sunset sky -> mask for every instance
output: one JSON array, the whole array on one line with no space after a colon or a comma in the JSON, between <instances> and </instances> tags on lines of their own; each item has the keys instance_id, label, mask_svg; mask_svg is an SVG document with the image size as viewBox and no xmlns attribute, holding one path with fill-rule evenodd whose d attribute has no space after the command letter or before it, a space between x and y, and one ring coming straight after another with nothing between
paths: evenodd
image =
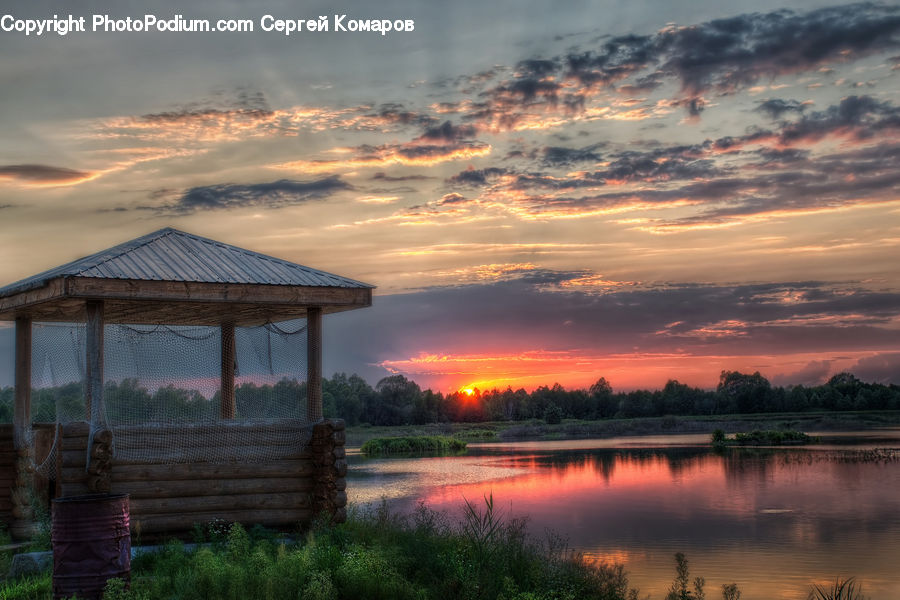
<instances>
[{"instance_id":1,"label":"sunset sky","mask_svg":"<svg viewBox=\"0 0 900 600\"><path fill-rule=\"evenodd\" d=\"M837 371L851 370L864 380L900 383L900 4L760 1L689 2L545 1L367 2L124 2L108 13L113 18L251 19L255 32L92 32L98 2L12 2L0 11L16 19L85 16L89 31L37 36L0 30L0 286L167 225L377 285L373 308L327 317L325 371L360 372L371 382L397 372L433 389L552 386L585 387L604 375L616 389L657 388L670 379L712 388L721 370L760 371L778 385L821 383ZM334 32L334 17L415 20L413 32ZM259 28L265 15L286 19L329 17L329 32L267 33ZM0 385L10 385L12 328L0 324Z\"/></svg>"}]
</instances>

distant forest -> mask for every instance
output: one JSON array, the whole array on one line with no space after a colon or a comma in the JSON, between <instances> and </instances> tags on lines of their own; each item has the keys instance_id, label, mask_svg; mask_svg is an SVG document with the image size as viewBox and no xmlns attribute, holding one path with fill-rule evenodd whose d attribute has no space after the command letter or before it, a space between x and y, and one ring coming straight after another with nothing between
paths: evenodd
<instances>
[{"instance_id":1,"label":"distant forest","mask_svg":"<svg viewBox=\"0 0 900 600\"><path fill-rule=\"evenodd\" d=\"M862 382L851 373L839 373L820 386L775 387L759 373L748 374L724 370L714 391L695 388L671 379L662 389L615 392L604 377L587 389L565 390L561 385L541 386L531 392L521 389L442 393L424 389L400 374L381 379L373 389L361 376L339 373L323 380L324 416L345 419L348 424L392 425L542 419L552 424L565 418L588 419L793 412L818 411L900 410L900 386ZM207 399L198 392L168 386L151 393L132 378L106 384L104 395L108 416L113 422L122 419L189 421L217 417L220 396ZM266 418L297 414L297 405L305 406L306 383L285 379L271 386L246 383L236 387L237 418ZM32 416L35 422L55 422L56 409L76 420L85 413L81 383L72 383L60 387L33 391ZM0 389L0 422L12 422L13 388Z\"/></svg>"}]
</instances>

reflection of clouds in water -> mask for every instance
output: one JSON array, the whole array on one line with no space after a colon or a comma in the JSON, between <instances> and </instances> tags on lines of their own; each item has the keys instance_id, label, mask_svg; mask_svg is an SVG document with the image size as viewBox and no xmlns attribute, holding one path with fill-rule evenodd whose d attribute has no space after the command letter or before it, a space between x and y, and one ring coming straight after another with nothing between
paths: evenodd
<instances>
[{"instance_id":1,"label":"reflection of clouds in water","mask_svg":"<svg viewBox=\"0 0 900 600\"><path fill-rule=\"evenodd\" d=\"M667 439L631 438L470 445L468 455L436 458L367 460L353 455L347 491L355 503L371 503L386 499L392 511L411 511L421 499L428 507L457 516L465 498L481 507L482 495L491 494L504 517L527 516L531 533L541 539L547 529L561 533L573 548L593 560L613 560L627 565L630 580L643 594L663 598L673 575L672 554L684 551L691 562L691 574L706 577L708 591L737 581L748 600L805 598L812 581L833 579L836 574L855 575L872 598L900 598L900 583L895 576L895 557L900 554L900 499L894 491L900 486L900 461L892 460L900 429L856 435L855 444L834 445L834 439L823 439L820 445L797 448L734 448L720 455L687 440L693 436L661 436Z\"/></svg>"},{"instance_id":2,"label":"reflection of clouds in water","mask_svg":"<svg viewBox=\"0 0 900 600\"><path fill-rule=\"evenodd\" d=\"M477 484L527 474L532 469L511 466L507 457L463 457L396 458L374 459L351 465L349 474L348 497L351 502L361 504L376 502L386 499L397 499L420 494L428 489L454 485Z\"/></svg>"}]
</instances>

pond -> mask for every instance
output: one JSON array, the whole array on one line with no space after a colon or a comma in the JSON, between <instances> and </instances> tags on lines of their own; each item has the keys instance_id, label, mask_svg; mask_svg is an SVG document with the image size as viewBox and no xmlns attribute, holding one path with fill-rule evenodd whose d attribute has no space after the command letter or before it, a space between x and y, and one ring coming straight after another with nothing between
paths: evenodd
<instances>
[{"instance_id":1,"label":"pond","mask_svg":"<svg viewBox=\"0 0 900 600\"><path fill-rule=\"evenodd\" d=\"M505 516L527 516L531 535L541 537L551 530L567 538L570 547L584 553L586 558L622 563L628 571L631 585L655 599L663 599L674 575L674 552L685 552L693 576L704 576L708 599L721 598L721 584L737 582L743 592L742 600L806 599L811 583L827 584L837 577L855 576L872 600L900 599L900 450L884 454L877 449L900 449L900 429L823 435L820 444L786 448L733 448L718 453L709 448L707 435L679 435L561 441L471 444L465 456L369 459L351 451L348 490L350 501L359 504L386 502L392 510L411 511L420 501L436 510L459 514L466 499L481 506L489 493Z\"/></svg>"}]
</instances>

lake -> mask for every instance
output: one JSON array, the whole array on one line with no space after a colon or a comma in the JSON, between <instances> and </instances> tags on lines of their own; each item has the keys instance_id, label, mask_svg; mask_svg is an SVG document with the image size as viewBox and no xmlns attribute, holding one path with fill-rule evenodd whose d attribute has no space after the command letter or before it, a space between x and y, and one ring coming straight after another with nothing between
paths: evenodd
<instances>
[{"instance_id":1,"label":"lake","mask_svg":"<svg viewBox=\"0 0 900 600\"><path fill-rule=\"evenodd\" d=\"M420 501L436 510L459 514L466 499L483 507L483 496L493 494L495 504L506 516L527 516L531 535L541 538L549 529L567 538L570 546L591 559L622 563L628 571L630 584L657 600L663 599L674 575L674 552L685 552L692 575L705 577L707 598L721 598L721 584L738 582L743 600L806 599L811 583L828 584L837 576L855 576L871 600L894 600L900 596L900 452L885 460L875 449L900 449L900 428L871 432L824 434L817 445L785 448L735 448L716 453L708 446L709 435L677 435L580 440L471 444L465 456L367 459L356 452L349 452L348 496L356 504L380 503L384 499L392 510L411 511Z\"/></svg>"}]
</instances>

